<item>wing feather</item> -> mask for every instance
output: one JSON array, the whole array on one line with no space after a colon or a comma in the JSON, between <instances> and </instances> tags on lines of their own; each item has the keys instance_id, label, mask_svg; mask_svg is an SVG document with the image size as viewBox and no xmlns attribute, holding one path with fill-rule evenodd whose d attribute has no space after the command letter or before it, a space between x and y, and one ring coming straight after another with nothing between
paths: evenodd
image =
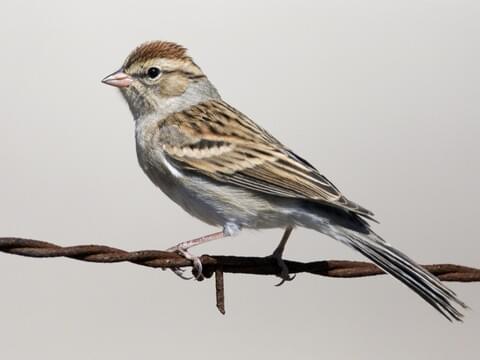
<instances>
[{"instance_id":1,"label":"wing feather","mask_svg":"<svg viewBox=\"0 0 480 360\"><path fill-rule=\"evenodd\" d=\"M221 100L212 100L195 106L184 111L170 115L160 124L159 141L166 155L179 168L191 171L224 183L228 183L264 193L283 197L302 198L325 203L351 211L370 218L374 214L344 197L331 182L309 163L285 147L275 138L248 118Z\"/></svg>"}]
</instances>

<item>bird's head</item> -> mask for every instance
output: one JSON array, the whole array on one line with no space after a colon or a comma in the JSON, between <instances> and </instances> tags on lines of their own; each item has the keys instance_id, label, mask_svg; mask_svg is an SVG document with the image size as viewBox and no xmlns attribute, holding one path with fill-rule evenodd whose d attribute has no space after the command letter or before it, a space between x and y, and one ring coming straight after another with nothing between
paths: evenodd
<instances>
[{"instance_id":1,"label":"bird's head","mask_svg":"<svg viewBox=\"0 0 480 360\"><path fill-rule=\"evenodd\" d=\"M169 113L174 112L208 99L218 97L218 94L199 67L195 64L185 48L175 43L163 41L153 41L141 45L131 52L125 61L121 69L104 78L101 82L119 88L128 103L135 118L157 112Z\"/></svg>"}]
</instances>

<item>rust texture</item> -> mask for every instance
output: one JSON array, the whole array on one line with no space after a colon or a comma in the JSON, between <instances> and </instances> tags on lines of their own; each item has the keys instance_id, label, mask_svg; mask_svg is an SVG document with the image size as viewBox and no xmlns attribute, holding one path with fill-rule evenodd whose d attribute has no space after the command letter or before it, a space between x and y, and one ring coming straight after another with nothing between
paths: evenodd
<instances>
[{"instance_id":1,"label":"rust texture","mask_svg":"<svg viewBox=\"0 0 480 360\"><path fill-rule=\"evenodd\" d=\"M83 245L63 247L49 242L29 239L9 237L2 237L0 241L0 251L6 253L39 258L65 257L88 262L105 263L127 262L155 268L168 268L191 267L191 262L176 253L156 250L127 251L111 247L99 245ZM216 298L217 307L221 313L225 313L223 273L232 273L266 275L277 275L280 270L275 260L267 257L249 257L202 255L203 275L208 278L215 275ZM291 274L302 273L307 273L329 277L344 278L364 277L384 274L384 272L372 263L356 261L336 260L326 260L303 263L289 260L284 260ZM480 282L480 269L460 265L448 264L422 265L442 281L471 282Z\"/></svg>"}]
</instances>

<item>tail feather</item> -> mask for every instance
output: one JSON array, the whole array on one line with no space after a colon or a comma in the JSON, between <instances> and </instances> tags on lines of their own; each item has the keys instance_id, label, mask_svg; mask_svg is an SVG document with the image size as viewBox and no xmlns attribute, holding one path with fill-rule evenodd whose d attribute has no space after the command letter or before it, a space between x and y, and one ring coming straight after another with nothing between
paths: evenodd
<instances>
[{"instance_id":1,"label":"tail feather","mask_svg":"<svg viewBox=\"0 0 480 360\"><path fill-rule=\"evenodd\" d=\"M380 237L373 232L363 233L340 226L332 226L328 234L359 252L365 256L386 272L392 275L414 291L450 321L455 320L462 321L463 314L454 305L464 308L469 308L459 299L454 292L441 283L439 279L417 264L411 259L387 243Z\"/></svg>"}]
</instances>

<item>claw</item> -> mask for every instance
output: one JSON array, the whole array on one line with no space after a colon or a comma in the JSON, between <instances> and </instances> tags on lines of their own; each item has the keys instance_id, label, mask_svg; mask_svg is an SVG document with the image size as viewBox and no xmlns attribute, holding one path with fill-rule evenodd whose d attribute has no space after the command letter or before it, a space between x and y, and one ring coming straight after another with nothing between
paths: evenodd
<instances>
[{"instance_id":1,"label":"claw","mask_svg":"<svg viewBox=\"0 0 480 360\"><path fill-rule=\"evenodd\" d=\"M231 231L227 231L227 224L223 231L221 231L194 239L180 243L177 245L169 248L165 251L175 252L179 254L188 260L192 261L193 268L192 273L196 280L200 281L204 279L202 272L203 268L200 258L188 252L188 249L194 246L197 246L206 242L214 240L223 238L226 236L230 236L232 235ZM184 279L191 279L191 277L185 277L183 274L183 269L176 268L172 268L172 271L179 276Z\"/></svg>"},{"instance_id":2,"label":"claw","mask_svg":"<svg viewBox=\"0 0 480 360\"><path fill-rule=\"evenodd\" d=\"M204 279L203 272L202 274L203 267L202 262L201 264L200 258L195 256L195 257L192 258L193 264L193 268L192 272L194 275L197 281L200 281Z\"/></svg>"},{"instance_id":3,"label":"claw","mask_svg":"<svg viewBox=\"0 0 480 360\"><path fill-rule=\"evenodd\" d=\"M191 276L188 276L184 275L185 270L181 268L172 268L171 270L179 277L185 280L190 280L194 277Z\"/></svg>"},{"instance_id":4,"label":"claw","mask_svg":"<svg viewBox=\"0 0 480 360\"><path fill-rule=\"evenodd\" d=\"M174 268L169 268L168 270L171 270L173 272L179 277L185 280L189 280L193 278L194 277L189 276L185 276L184 274L185 270L182 268L176 267ZM166 270L168 269L167 268L160 268L164 271Z\"/></svg>"},{"instance_id":5,"label":"claw","mask_svg":"<svg viewBox=\"0 0 480 360\"><path fill-rule=\"evenodd\" d=\"M290 275L289 272L288 268L285 263L283 259L280 257L276 257L277 265L280 267L281 271L279 275L279 276L282 280L277 284L274 286L279 286L283 285L286 281L291 281L295 279L296 275Z\"/></svg>"},{"instance_id":6,"label":"claw","mask_svg":"<svg viewBox=\"0 0 480 360\"><path fill-rule=\"evenodd\" d=\"M200 281L204 279L202 272L203 268L200 258L194 255L189 252L181 246L177 245L166 250L168 251L175 252L179 254L188 260L191 260L193 265L192 273L196 280ZM179 268L172 268L172 270L175 274L183 279L188 280L192 279L194 277L190 277L183 275L184 270Z\"/></svg>"},{"instance_id":7,"label":"claw","mask_svg":"<svg viewBox=\"0 0 480 360\"><path fill-rule=\"evenodd\" d=\"M274 285L277 287L278 287L282 285L287 281L291 281L295 279L296 275L295 274L293 275L286 274L287 277L283 278L281 274L280 277L282 277L282 280L278 283Z\"/></svg>"},{"instance_id":8,"label":"claw","mask_svg":"<svg viewBox=\"0 0 480 360\"><path fill-rule=\"evenodd\" d=\"M291 276L287 267L282 257L285 249L285 246L291 233L294 227L290 225L291 226L287 226L280 242L277 247L271 255L266 258L272 258L276 260L277 265L280 269L280 272L276 275L282 279L278 284L274 286L279 286L283 285L287 281L292 281L295 277L295 275Z\"/></svg>"},{"instance_id":9,"label":"claw","mask_svg":"<svg viewBox=\"0 0 480 360\"><path fill-rule=\"evenodd\" d=\"M272 255L268 256L268 258L272 258L276 260L277 265L280 269L280 272L276 275L281 278L281 281L277 284L274 286L279 286L283 285L286 281L291 281L295 279L296 275L290 275L289 272L288 268L284 261L278 254L274 252Z\"/></svg>"}]
</instances>

